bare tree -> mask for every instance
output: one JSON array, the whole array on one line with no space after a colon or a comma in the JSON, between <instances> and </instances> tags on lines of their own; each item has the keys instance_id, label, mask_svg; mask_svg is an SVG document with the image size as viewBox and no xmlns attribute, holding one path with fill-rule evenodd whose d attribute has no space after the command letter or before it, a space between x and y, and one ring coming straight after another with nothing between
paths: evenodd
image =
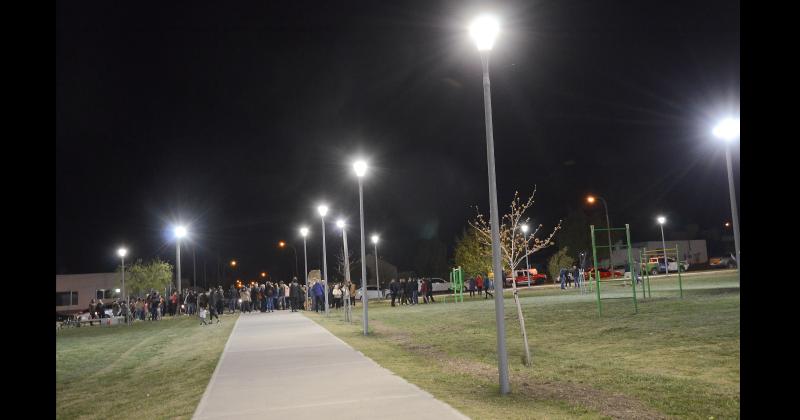
<instances>
[{"instance_id":1,"label":"bare tree","mask_svg":"<svg viewBox=\"0 0 800 420\"><path fill-rule=\"evenodd\" d=\"M531 362L531 357L525 328L525 324L514 276L515 269L526 257L538 251L554 244L553 239L556 233L561 227L561 219L546 238L541 239L536 236L543 226L539 224L526 238L521 229L521 225L529 223L530 219L525 214L535 201L536 185L527 201L522 202L518 192L516 192L510 206L511 212L502 216L499 227L501 254L504 271L507 271L512 278L512 287L525 349L525 365L530 366ZM477 217L468 223L479 232L480 241L491 250L492 245L490 220L485 217L476 206ZM495 281L505 281L504 275L495 273Z\"/></svg>"},{"instance_id":2,"label":"bare tree","mask_svg":"<svg viewBox=\"0 0 800 420\"><path fill-rule=\"evenodd\" d=\"M335 269L337 274L341 275L342 281L346 281L347 277L346 272L346 268L343 249L339 249L335 254ZM360 265L360 259L356 255L353 250L348 250L349 256L349 266L352 274L353 270Z\"/></svg>"}]
</instances>

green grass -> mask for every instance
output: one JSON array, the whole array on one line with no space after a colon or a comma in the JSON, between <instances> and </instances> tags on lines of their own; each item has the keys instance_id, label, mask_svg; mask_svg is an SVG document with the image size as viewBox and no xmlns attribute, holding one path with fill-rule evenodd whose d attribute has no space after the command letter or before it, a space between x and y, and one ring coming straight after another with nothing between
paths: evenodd
<instances>
[{"instance_id":1,"label":"green grass","mask_svg":"<svg viewBox=\"0 0 800 420\"><path fill-rule=\"evenodd\" d=\"M156 322L138 322L131 326L91 327L71 328L58 331L56 338L56 417L61 419L130 418L168 418L187 419L191 417L205 390L238 315L223 315L221 323L201 327L197 318L166 319Z\"/></svg>"},{"instance_id":2,"label":"green grass","mask_svg":"<svg viewBox=\"0 0 800 420\"><path fill-rule=\"evenodd\" d=\"M512 393L507 397L498 396L494 301L466 297L465 302L392 308L385 303L370 303L370 337L360 335L360 319L347 325L336 312L329 319L313 314L309 316L372 359L474 418L722 418L739 418L739 378L740 342L739 291L736 274L683 277L684 299L678 299L677 278L651 279L653 299L643 299L639 293L639 313L634 315L632 299L603 300L603 317L598 317L595 295L555 289L525 290L520 293L534 365L529 368L522 365L523 346L513 298L507 292L505 303L506 331ZM629 287L601 283L603 297L631 296ZM360 304L354 315L361 316Z\"/></svg>"}]
</instances>

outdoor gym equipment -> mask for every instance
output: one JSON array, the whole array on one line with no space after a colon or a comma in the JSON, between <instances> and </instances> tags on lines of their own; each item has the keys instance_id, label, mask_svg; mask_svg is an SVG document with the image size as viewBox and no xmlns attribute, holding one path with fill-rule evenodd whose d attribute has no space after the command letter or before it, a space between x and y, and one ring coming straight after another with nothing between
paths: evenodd
<instances>
[{"instance_id":1,"label":"outdoor gym equipment","mask_svg":"<svg viewBox=\"0 0 800 420\"><path fill-rule=\"evenodd\" d=\"M649 251L645 248L642 249L640 253L640 257L642 273L646 279L647 285L648 297L652 297L650 289L650 277L651 271L655 272L659 272L659 266L658 259L666 257L665 264L665 271L669 277L669 258L673 256L676 262L677 269L680 298L683 298L682 281L681 273L684 269L679 257L680 255L677 243L674 248L658 249ZM650 259L655 259L656 261L651 263Z\"/></svg>"},{"instance_id":2,"label":"outdoor gym equipment","mask_svg":"<svg viewBox=\"0 0 800 420\"><path fill-rule=\"evenodd\" d=\"M457 268L452 269L450 275L451 289L453 290L453 294L454 302L463 302L463 295L464 283L463 274L463 270L460 266Z\"/></svg>"},{"instance_id":3,"label":"outdoor gym equipment","mask_svg":"<svg viewBox=\"0 0 800 420\"><path fill-rule=\"evenodd\" d=\"M590 225L590 229L592 244L594 267L596 297L598 310L598 314L602 316L602 299L627 299L627 297L613 297L601 298L600 279L601 279L600 272L598 268L598 263L597 248L607 247L611 251L610 245L596 245L596 237L595 233L598 231L605 231L624 230L626 234L626 239L628 266L631 270L632 296L634 307L634 312L638 314L638 307L636 289L636 283L633 277L633 264L631 252L629 224L626 224L624 228L607 228L609 229L599 228L596 229L594 225ZM612 266L611 277L607 280L602 281L605 283L617 282L621 281L624 287L626 278L614 279L614 272Z\"/></svg>"}]
</instances>

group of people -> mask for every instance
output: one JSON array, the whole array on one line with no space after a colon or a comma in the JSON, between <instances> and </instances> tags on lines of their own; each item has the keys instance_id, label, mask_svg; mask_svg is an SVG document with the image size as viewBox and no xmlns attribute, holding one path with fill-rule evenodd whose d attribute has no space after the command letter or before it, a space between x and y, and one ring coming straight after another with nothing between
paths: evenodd
<instances>
[{"instance_id":1,"label":"group of people","mask_svg":"<svg viewBox=\"0 0 800 420\"><path fill-rule=\"evenodd\" d=\"M433 289L431 279L401 279L398 281L392 279L389 285L389 290L391 297L391 306L396 306L395 301L397 300L399 305L414 305L419 304L419 296L423 295L423 303L435 303L433 295Z\"/></svg>"},{"instance_id":2,"label":"group of people","mask_svg":"<svg viewBox=\"0 0 800 420\"><path fill-rule=\"evenodd\" d=\"M486 300L490 297L493 297L492 290L492 282L490 278L484 279L480 273L476 277L470 278L467 282L467 288L470 296L475 296L476 291L479 297L483 295Z\"/></svg>"},{"instance_id":3,"label":"group of people","mask_svg":"<svg viewBox=\"0 0 800 420\"><path fill-rule=\"evenodd\" d=\"M262 284L254 285L248 288L244 287L237 291L232 285L228 293L229 299L228 303L231 313L235 311L238 302L241 312L251 312L255 311L266 312L273 312L276 310L290 310L294 312L298 311L305 303L306 290L305 286L299 284L297 278L293 278L291 282L287 284L282 281L275 283L268 281Z\"/></svg>"},{"instance_id":4,"label":"group of people","mask_svg":"<svg viewBox=\"0 0 800 420\"><path fill-rule=\"evenodd\" d=\"M576 288L580 288L584 281L583 276L582 270L578 269L577 265L573 265L571 269L562 267L559 272L560 288L564 290L571 287Z\"/></svg>"}]
</instances>

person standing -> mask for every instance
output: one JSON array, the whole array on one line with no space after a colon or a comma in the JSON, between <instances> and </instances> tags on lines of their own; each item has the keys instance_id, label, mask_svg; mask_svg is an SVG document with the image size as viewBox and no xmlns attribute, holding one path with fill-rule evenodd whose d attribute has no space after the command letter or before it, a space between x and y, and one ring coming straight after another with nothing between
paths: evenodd
<instances>
[{"instance_id":1,"label":"person standing","mask_svg":"<svg viewBox=\"0 0 800 420\"><path fill-rule=\"evenodd\" d=\"M579 275L579 271L576 265L573 265L571 271L574 282L574 288L580 288L581 286L581 279Z\"/></svg>"},{"instance_id":2,"label":"person standing","mask_svg":"<svg viewBox=\"0 0 800 420\"><path fill-rule=\"evenodd\" d=\"M315 308L315 312L319 312L321 309L324 313L324 287L321 280L314 283L313 290L314 298L316 303Z\"/></svg>"},{"instance_id":3,"label":"person standing","mask_svg":"<svg viewBox=\"0 0 800 420\"><path fill-rule=\"evenodd\" d=\"M356 306L356 288L355 283L350 282L348 288L349 286L349 297L351 305L354 309Z\"/></svg>"},{"instance_id":4,"label":"person standing","mask_svg":"<svg viewBox=\"0 0 800 420\"><path fill-rule=\"evenodd\" d=\"M559 273L560 287L563 291L564 290L566 289L565 284L566 286L566 269L562 267Z\"/></svg>"},{"instance_id":5,"label":"person standing","mask_svg":"<svg viewBox=\"0 0 800 420\"><path fill-rule=\"evenodd\" d=\"M432 281L429 279L424 279L423 281L425 282L426 286L426 294L427 300L431 303L435 303L434 296L433 298Z\"/></svg>"},{"instance_id":6,"label":"person standing","mask_svg":"<svg viewBox=\"0 0 800 420\"><path fill-rule=\"evenodd\" d=\"M198 302L199 310L199 314L201 322L201 325L207 325L206 318L208 310L208 296L204 293L200 293L197 298Z\"/></svg>"},{"instance_id":7,"label":"person standing","mask_svg":"<svg viewBox=\"0 0 800 420\"><path fill-rule=\"evenodd\" d=\"M484 281L483 278L479 272L475 278L475 282L479 298L482 294L483 289L484 285Z\"/></svg>"},{"instance_id":8,"label":"person standing","mask_svg":"<svg viewBox=\"0 0 800 420\"><path fill-rule=\"evenodd\" d=\"M291 312L298 312L298 304L301 297L302 291L296 277L294 277L291 284L290 289L290 296L289 296L291 307Z\"/></svg>"},{"instance_id":9,"label":"person standing","mask_svg":"<svg viewBox=\"0 0 800 420\"><path fill-rule=\"evenodd\" d=\"M210 317L209 322L212 323L215 316L217 319L217 323L221 322L220 321L219 316L217 312L217 307L219 299L219 295L216 289L212 288L209 291L209 309Z\"/></svg>"},{"instance_id":10,"label":"person standing","mask_svg":"<svg viewBox=\"0 0 800 420\"><path fill-rule=\"evenodd\" d=\"M423 301L426 305L428 302L427 287L428 285L426 279L422 279L420 283L420 293L423 297Z\"/></svg>"},{"instance_id":11,"label":"person standing","mask_svg":"<svg viewBox=\"0 0 800 420\"><path fill-rule=\"evenodd\" d=\"M469 296L472 297L475 295L476 285L476 283L475 278L470 278L468 282L468 284Z\"/></svg>"},{"instance_id":12,"label":"person standing","mask_svg":"<svg viewBox=\"0 0 800 420\"><path fill-rule=\"evenodd\" d=\"M334 287L332 294L333 296L334 308L337 309L341 307L342 301L342 292L340 288L340 284L337 283Z\"/></svg>"},{"instance_id":13,"label":"person standing","mask_svg":"<svg viewBox=\"0 0 800 420\"><path fill-rule=\"evenodd\" d=\"M224 313L224 292L222 286L218 286L217 289L217 293L218 298L217 303L217 314L220 315Z\"/></svg>"}]
</instances>

